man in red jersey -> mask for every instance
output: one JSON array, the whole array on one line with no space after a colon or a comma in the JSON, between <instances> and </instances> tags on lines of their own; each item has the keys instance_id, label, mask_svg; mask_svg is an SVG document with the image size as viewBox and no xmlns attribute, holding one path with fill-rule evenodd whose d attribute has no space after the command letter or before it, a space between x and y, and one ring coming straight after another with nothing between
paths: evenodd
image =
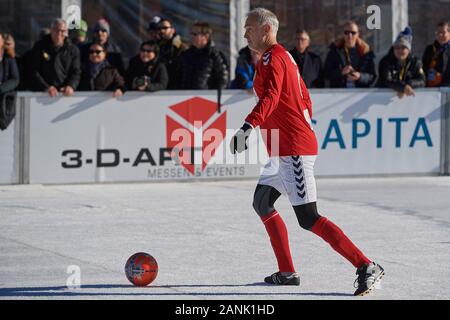
<instances>
[{"instance_id":1,"label":"man in red jersey","mask_svg":"<svg viewBox=\"0 0 450 320\"><path fill-rule=\"evenodd\" d=\"M262 56L256 68L254 83L254 89L259 101L245 120L244 124L232 139L230 146L232 153L241 152L247 149L247 139L252 129L258 127L267 130L265 141L270 158L262 173L254 194L253 207L260 217L267 231L278 263L279 271L265 278L266 283L278 285L300 285L300 278L294 267L289 246L287 229L281 217L274 207L275 202L281 194L287 195L293 207L299 223L301 227L314 233L325 240L334 249L357 268L357 289L353 295L364 295L371 291L376 283L384 274L384 268L370 260L355 246L339 227L318 213L316 205L317 200L315 179L313 170L318 151L317 141L311 124L312 112L312 105L308 91L300 75L299 70L293 58L276 40L279 23L277 17L271 12L263 8L256 8L248 14L245 26L245 37L251 50L259 52ZM270 141L275 130L278 134L278 141Z\"/></svg>"}]
</instances>

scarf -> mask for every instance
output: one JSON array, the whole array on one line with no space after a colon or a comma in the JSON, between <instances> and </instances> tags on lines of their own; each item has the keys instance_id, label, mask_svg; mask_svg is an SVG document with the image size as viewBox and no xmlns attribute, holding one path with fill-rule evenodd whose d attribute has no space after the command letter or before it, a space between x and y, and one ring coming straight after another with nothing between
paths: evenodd
<instances>
[{"instance_id":1,"label":"scarf","mask_svg":"<svg viewBox=\"0 0 450 320\"><path fill-rule=\"evenodd\" d=\"M440 54L447 50L450 46L450 40L449 42L445 44L440 46L438 51L439 51Z\"/></svg>"},{"instance_id":2,"label":"scarf","mask_svg":"<svg viewBox=\"0 0 450 320\"><path fill-rule=\"evenodd\" d=\"M91 62L90 61L89 67L89 71L90 79L95 79L100 73L107 65L107 60L103 60L105 61L96 64Z\"/></svg>"}]
</instances>

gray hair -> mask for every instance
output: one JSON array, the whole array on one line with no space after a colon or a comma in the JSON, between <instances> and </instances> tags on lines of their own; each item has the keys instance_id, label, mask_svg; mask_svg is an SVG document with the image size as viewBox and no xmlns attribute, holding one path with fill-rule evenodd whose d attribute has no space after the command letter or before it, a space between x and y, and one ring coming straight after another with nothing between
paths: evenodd
<instances>
[{"instance_id":1,"label":"gray hair","mask_svg":"<svg viewBox=\"0 0 450 320\"><path fill-rule=\"evenodd\" d=\"M65 20L61 18L57 18L53 20L51 24L51 29L55 29L57 27L61 25L63 25L67 26L67 24Z\"/></svg>"},{"instance_id":2,"label":"gray hair","mask_svg":"<svg viewBox=\"0 0 450 320\"><path fill-rule=\"evenodd\" d=\"M269 10L260 7L252 10L247 14L247 17L254 17L260 26L269 25L271 28L272 32L276 35L278 31L279 26L279 22L275 14Z\"/></svg>"}]
</instances>

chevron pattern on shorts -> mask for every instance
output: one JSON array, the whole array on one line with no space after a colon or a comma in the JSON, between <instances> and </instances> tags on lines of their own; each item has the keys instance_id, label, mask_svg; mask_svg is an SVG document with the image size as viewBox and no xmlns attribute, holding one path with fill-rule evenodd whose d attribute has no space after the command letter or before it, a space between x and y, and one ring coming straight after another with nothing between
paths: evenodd
<instances>
[{"instance_id":1,"label":"chevron pattern on shorts","mask_svg":"<svg viewBox=\"0 0 450 320\"><path fill-rule=\"evenodd\" d=\"M297 192L298 196L304 199L305 195L306 195L305 184L305 180L303 170L303 164L300 158L300 156L292 156L293 161L294 160L293 164L293 168L295 176Z\"/></svg>"}]
</instances>

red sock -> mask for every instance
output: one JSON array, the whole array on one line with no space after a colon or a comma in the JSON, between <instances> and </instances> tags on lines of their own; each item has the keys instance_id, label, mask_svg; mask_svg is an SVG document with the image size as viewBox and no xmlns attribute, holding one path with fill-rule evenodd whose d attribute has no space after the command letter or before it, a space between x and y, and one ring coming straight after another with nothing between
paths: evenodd
<instances>
[{"instance_id":1,"label":"red sock","mask_svg":"<svg viewBox=\"0 0 450 320\"><path fill-rule=\"evenodd\" d=\"M288 232L286 226L278 212L274 211L273 213L269 215L262 218L264 224L267 231L269 235L272 246L277 260L280 272L295 272L290 251L288 237Z\"/></svg>"},{"instance_id":2,"label":"red sock","mask_svg":"<svg viewBox=\"0 0 450 320\"><path fill-rule=\"evenodd\" d=\"M326 218L322 216L314 225L311 230L314 233L322 238L331 245L332 248L344 257L349 261L357 268L362 266L371 262L351 241L344 233L340 228Z\"/></svg>"}]
</instances>

